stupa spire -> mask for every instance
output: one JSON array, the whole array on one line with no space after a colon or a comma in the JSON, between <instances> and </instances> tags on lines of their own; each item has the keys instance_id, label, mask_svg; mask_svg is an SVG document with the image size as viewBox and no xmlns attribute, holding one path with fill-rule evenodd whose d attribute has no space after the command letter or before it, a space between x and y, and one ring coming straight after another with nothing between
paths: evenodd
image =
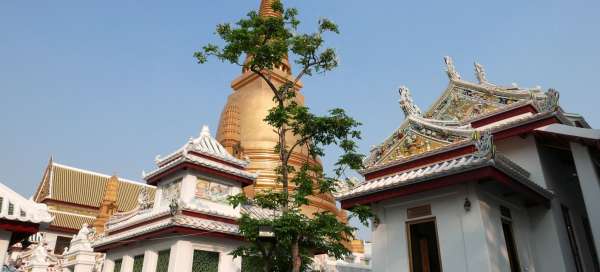
<instances>
[{"instance_id":1,"label":"stupa spire","mask_svg":"<svg viewBox=\"0 0 600 272\"><path fill-rule=\"evenodd\" d=\"M281 13L274 10L272 5L277 1L281 0L261 0L259 11L259 15L264 18L282 17ZM291 75L291 68L287 54L281 61L281 65L277 66L274 70L278 70L282 71L286 75ZM252 56L246 56L245 65L250 61L251 57ZM244 73L249 71L248 67L243 67L242 72Z\"/></svg>"},{"instance_id":2,"label":"stupa spire","mask_svg":"<svg viewBox=\"0 0 600 272\"><path fill-rule=\"evenodd\" d=\"M260 8L259 11L259 15L263 17L280 17L281 15L281 13L275 11L272 7L276 0L261 0Z\"/></svg>"}]
</instances>

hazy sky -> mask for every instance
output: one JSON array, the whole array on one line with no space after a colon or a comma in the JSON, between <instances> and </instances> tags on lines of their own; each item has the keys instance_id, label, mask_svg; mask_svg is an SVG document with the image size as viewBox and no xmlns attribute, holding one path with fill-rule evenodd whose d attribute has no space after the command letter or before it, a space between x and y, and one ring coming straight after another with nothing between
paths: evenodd
<instances>
[{"instance_id":1,"label":"hazy sky","mask_svg":"<svg viewBox=\"0 0 600 272\"><path fill-rule=\"evenodd\" d=\"M201 126L207 123L214 131L227 96L231 92L230 83L240 72L238 68L214 60L204 65L195 64L192 53L206 43L217 41L212 32L217 23L234 21L258 6L260 0L174 1L22 1L0 0L0 181L26 196L34 193L50 154L60 163L141 181L141 170L152 170L154 156L171 152L199 133ZM446 87L448 80L444 73L443 56L451 55L464 79L474 80L472 63L477 60L484 65L490 81L500 84L516 83L525 87L557 88L561 93L561 104L566 110L584 115L593 127L600 123L598 79L600 59L600 1L522 0L488 1L425 1L291 0L284 3L300 9L304 30L312 30L318 17L327 17L339 24L342 32L340 36L329 36L330 45L337 48L341 61L340 68L325 75L304 80L306 103L319 113L334 107L343 107L364 124L361 146L364 152L387 137L404 119L398 103L398 85L408 85L421 108L427 108ZM325 158L325 165L332 165L332 156Z\"/></svg>"}]
</instances>

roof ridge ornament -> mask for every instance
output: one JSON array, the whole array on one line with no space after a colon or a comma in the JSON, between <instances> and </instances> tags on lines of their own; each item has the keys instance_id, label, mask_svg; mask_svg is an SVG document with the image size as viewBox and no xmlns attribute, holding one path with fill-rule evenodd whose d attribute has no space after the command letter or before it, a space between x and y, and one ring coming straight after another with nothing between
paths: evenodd
<instances>
[{"instance_id":1,"label":"roof ridge ornament","mask_svg":"<svg viewBox=\"0 0 600 272\"><path fill-rule=\"evenodd\" d=\"M475 72L476 77L478 80L480 84L489 84L489 82L487 79L487 75L484 68L480 63L476 62L474 62Z\"/></svg>"},{"instance_id":2,"label":"roof ridge ornament","mask_svg":"<svg viewBox=\"0 0 600 272\"><path fill-rule=\"evenodd\" d=\"M545 112L550 112L555 111L557 110L559 106L559 102L560 94L556 89L552 88L550 88L545 94L545 98L541 100L536 103L540 111Z\"/></svg>"},{"instance_id":3,"label":"roof ridge ornament","mask_svg":"<svg viewBox=\"0 0 600 272\"><path fill-rule=\"evenodd\" d=\"M461 78L460 74L457 71L454 65L453 60L450 56L445 56L444 59L444 61L446 65L446 72L450 80L460 80Z\"/></svg>"},{"instance_id":4,"label":"roof ridge ornament","mask_svg":"<svg viewBox=\"0 0 600 272\"><path fill-rule=\"evenodd\" d=\"M495 146L493 143L493 133L489 130L482 131L484 132L478 131L473 132L473 140L475 141L474 146L475 144L476 151L473 153L475 157L485 159L490 159L494 157L495 153Z\"/></svg>"},{"instance_id":5,"label":"roof ridge ornament","mask_svg":"<svg viewBox=\"0 0 600 272\"><path fill-rule=\"evenodd\" d=\"M422 116L422 113L420 109L414 102L412 98L412 96L409 89L405 86L401 86L399 89L400 98L399 103L407 119L410 116Z\"/></svg>"},{"instance_id":6,"label":"roof ridge ornament","mask_svg":"<svg viewBox=\"0 0 600 272\"><path fill-rule=\"evenodd\" d=\"M209 125L203 125L200 135L200 137L209 137L211 136L209 127L207 126Z\"/></svg>"}]
</instances>

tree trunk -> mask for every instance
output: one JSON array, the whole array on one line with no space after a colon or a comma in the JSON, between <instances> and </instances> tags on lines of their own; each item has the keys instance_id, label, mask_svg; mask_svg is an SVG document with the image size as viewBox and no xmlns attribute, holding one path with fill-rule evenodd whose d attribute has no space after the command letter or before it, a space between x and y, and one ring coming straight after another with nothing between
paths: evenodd
<instances>
[{"instance_id":1,"label":"tree trunk","mask_svg":"<svg viewBox=\"0 0 600 272\"><path fill-rule=\"evenodd\" d=\"M301 267L301 263L302 261L300 256L299 247L299 241L296 239L293 244L292 247L293 268L292 272L300 272Z\"/></svg>"}]
</instances>

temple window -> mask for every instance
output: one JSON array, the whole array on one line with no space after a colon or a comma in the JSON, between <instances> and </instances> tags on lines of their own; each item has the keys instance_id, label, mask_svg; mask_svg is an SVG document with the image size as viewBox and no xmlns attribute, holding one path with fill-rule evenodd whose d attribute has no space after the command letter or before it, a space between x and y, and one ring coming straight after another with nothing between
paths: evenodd
<instances>
[{"instance_id":1,"label":"temple window","mask_svg":"<svg viewBox=\"0 0 600 272\"><path fill-rule=\"evenodd\" d=\"M170 249L168 249L166 250L160 251L158 254L156 270L156 272L167 272L168 270L170 255Z\"/></svg>"},{"instance_id":2,"label":"temple window","mask_svg":"<svg viewBox=\"0 0 600 272\"><path fill-rule=\"evenodd\" d=\"M71 238L69 237L62 236L58 236L56 240L55 246L54 249L54 254L61 255L62 255L65 248L66 247L70 246Z\"/></svg>"},{"instance_id":3,"label":"temple window","mask_svg":"<svg viewBox=\"0 0 600 272\"><path fill-rule=\"evenodd\" d=\"M193 257L193 261L192 272L218 272L219 256L219 252L213 252L198 250L194 250Z\"/></svg>"},{"instance_id":4,"label":"temple window","mask_svg":"<svg viewBox=\"0 0 600 272\"><path fill-rule=\"evenodd\" d=\"M501 206L500 208L501 212L502 222L502 227L506 245L509 261L511 272L521 272L520 267L517 249L514 236L513 228L511 211L507 207Z\"/></svg>"},{"instance_id":5,"label":"temple window","mask_svg":"<svg viewBox=\"0 0 600 272\"><path fill-rule=\"evenodd\" d=\"M113 272L119 272L121 271L122 263L122 259L119 259L114 261L114 265Z\"/></svg>"},{"instance_id":6,"label":"temple window","mask_svg":"<svg viewBox=\"0 0 600 272\"><path fill-rule=\"evenodd\" d=\"M132 272L142 272L143 265L144 259L144 255L138 255L134 257L134 260Z\"/></svg>"}]
</instances>

